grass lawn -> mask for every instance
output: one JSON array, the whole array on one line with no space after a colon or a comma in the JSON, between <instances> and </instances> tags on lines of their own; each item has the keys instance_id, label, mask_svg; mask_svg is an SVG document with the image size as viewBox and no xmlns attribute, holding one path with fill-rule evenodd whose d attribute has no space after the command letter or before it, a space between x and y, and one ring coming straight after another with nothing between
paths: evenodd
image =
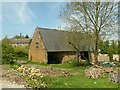
<instances>
[{"instance_id":1,"label":"grass lawn","mask_svg":"<svg viewBox=\"0 0 120 90\"><path fill-rule=\"evenodd\" d=\"M23 60L27 61L28 59L28 57L16 57L18 61L19 60Z\"/></svg>"},{"instance_id":2,"label":"grass lawn","mask_svg":"<svg viewBox=\"0 0 120 90\"><path fill-rule=\"evenodd\" d=\"M90 79L86 78L84 74L80 74L76 75L67 77L56 77L55 80L51 86L48 87L51 88L118 88L118 84L110 82L109 83L107 76L106 78L94 79Z\"/></svg>"},{"instance_id":3,"label":"grass lawn","mask_svg":"<svg viewBox=\"0 0 120 90\"><path fill-rule=\"evenodd\" d=\"M47 82L50 83L52 83L47 87L50 88L118 88L118 84L116 83L110 82L108 78L108 74L105 75L107 76L102 78L96 79L91 79L90 77L90 79L85 76L84 71L86 69L90 67L91 66L84 67L80 66L82 67L72 67L67 64L62 64L64 65L60 64L48 64L50 65L46 64L42 64L33 62L31 62L26 65L29 65L30 63L30 67L32 65L37 65L37 69L38 68L42 66L51 66L57 68L69 70L73 73L77 73L75 75L71 76L63 77L65 76L55 77L51 79L49 77L47 78L46 79Z\"/></svg>"}]
</instances>

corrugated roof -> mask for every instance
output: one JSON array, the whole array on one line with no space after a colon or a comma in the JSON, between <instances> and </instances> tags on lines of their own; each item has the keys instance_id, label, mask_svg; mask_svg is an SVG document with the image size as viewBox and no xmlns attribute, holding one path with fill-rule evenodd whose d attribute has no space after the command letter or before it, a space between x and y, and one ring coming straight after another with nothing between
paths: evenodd
<instances>
[{"instance_id":1,"label":"corrugated roof","mask_svg":"<svg viewBox=\"0 0 120 90\"><path fill-rule=\"evenodd\" d=\"M40 28L36 27L38 28L36 29L40 31L40 34L42 38L44 44L48 52L52 52L56 51L60 52L58 51L75 51L75 50L71 44L70 45L67 39L68 34L67 36L68 32L67 31L63 31L54 29Z\"/></svg>"}]
</instances>

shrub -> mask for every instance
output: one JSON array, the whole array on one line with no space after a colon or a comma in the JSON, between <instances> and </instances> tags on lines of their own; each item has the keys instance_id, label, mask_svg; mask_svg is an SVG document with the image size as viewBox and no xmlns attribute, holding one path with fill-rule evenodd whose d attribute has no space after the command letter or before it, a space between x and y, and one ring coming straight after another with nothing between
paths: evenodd
<instances>
[{"instance_id":1,"label":"shrub","mask_svg":"<svg viewBox=\"0 0 120 90\"><path fill-rule=\"evenodd\" d=\"M80 60L79 64L80 62L80 66L87 66L89 64L87 60Z\"/></svg>"},{"instance_id":2,"label":"shrub","mask_svg":"<svg viewBox=\"0 0 120 90\"><path fill-rule=\"evenodd\" d=\"M18 63L16 62L15 61L14 65L10 66L14 69L16 70L22 65Z\"/></svg>"},{"instance_id":3,"label":"shrub","mask_svg":"<svg viewBox=\"0 0 120 90\"><path fill-rule=\"evenodd\" d=\"M6 38L2 40L2 64L9 64L13 65L15 63L14 59L15 61L15 55L14 50L11 44L10 45L10 40Z\"/></svg>"},{"instance_id":4,"label":"shrub","mask_svg":"<svg viewBox=\"0 0 120 90\"><path fill-rule=\"evenodd\" d=\"M30 76L32 77L27 76L23 76L23 78L27 83L28 88L29 87L32 87L33 89L42 88L46 88L47 86L44 80L42 80L40 76L34 75Z\"/></svg>"},{"instance_id":5,"label":"shrub","mask_svg":"<svg viewBox=\"0 0 120 90\"><path fill-rule=\"evenodd\" d=\"M80 63L76 60L73 60L69 61L70 66L74 67L79 66L80 66Z\"/></svg>"},{"instance_id":6,"label":"shrub","mask_svg":"<svg viewBox=\"0 0 120 90\"><path fill-rule=\"evenodd\" d=\"M18 60L19 58L22 59L19 57L25 57L23 59L27 58L28 56L28 46L16 46L15 48L14 46L15 55L17 58Z\"/></svg>"}]
</instances>

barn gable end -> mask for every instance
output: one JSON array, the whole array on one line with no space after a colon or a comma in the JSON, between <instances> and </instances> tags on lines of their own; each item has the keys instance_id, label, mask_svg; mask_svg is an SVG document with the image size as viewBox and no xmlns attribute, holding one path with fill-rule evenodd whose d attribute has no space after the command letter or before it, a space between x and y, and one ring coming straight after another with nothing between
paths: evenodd
<instances>
[{"instance_id":1,"label":"barn gable end","mask_svg":"<svg viewBox=\"0 0 120 90\"><path fill-rule=\"evenodd\" d=\"M32 61L39 62L43 62L47 63L47 52L43 42L42 38L40 34L40 30L39 32L38 28L36 28L35 32L32 39L29 50L29 60Z\"/></svg>"}]
</instances>

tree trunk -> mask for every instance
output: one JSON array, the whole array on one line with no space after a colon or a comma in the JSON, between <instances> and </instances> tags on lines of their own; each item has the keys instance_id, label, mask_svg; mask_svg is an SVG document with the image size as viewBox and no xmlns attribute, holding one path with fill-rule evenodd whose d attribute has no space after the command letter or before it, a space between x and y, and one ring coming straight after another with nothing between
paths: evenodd
<instances>
[{"instance_id":1,"label":"tree trunk","mask_svg":"<svg viewBox=\"0 0 120 90\"><path fill-rule=\"evenodd\" d=\"M79 51L76 51L77 59L78 63L81 59L81 56Z\"/></svg>"},{"instance_id":2,"label":"tree trunk","mask_svg":"<svg viewBox=\"0 0 120 90\"><path fill-rule=\"evenodd\" d=\"M98 37L96 37L95 46L95 64L98 64Z\"/></svg>"}]
</instances>

